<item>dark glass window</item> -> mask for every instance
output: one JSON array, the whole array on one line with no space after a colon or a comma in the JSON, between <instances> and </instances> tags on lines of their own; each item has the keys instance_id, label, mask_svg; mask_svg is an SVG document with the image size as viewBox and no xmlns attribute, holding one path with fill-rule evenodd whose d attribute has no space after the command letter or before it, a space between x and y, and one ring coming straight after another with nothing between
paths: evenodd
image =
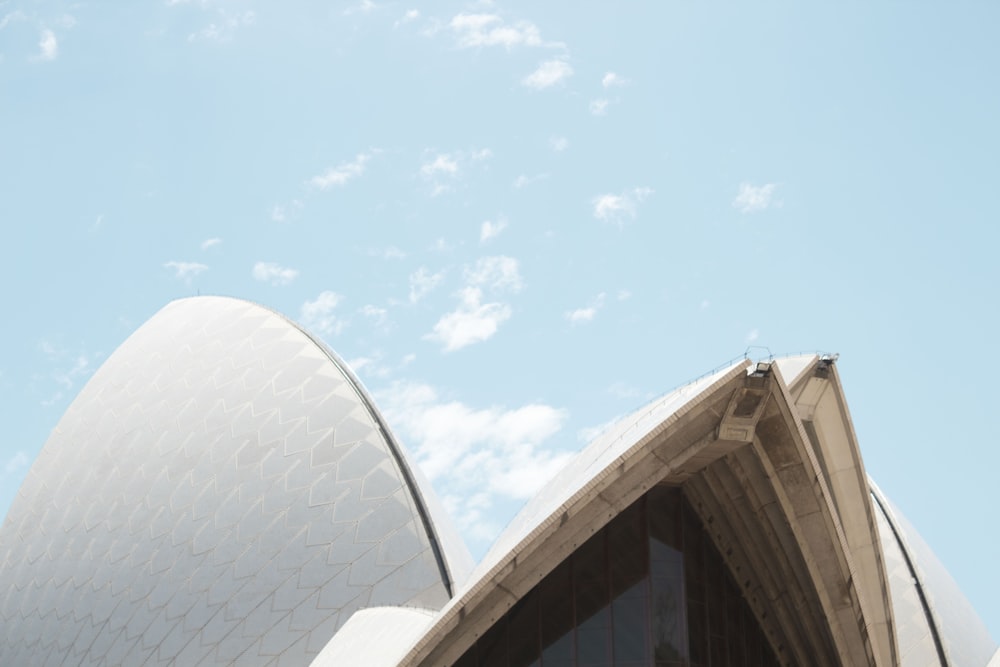
<instances>
[{"instance_id":1,"label":"dark glass window","mask_svg":"<svg viewBox=\"0 0 1000 667\"><path fill-rule=\"evenodd\" d=\"M769 666L778 664L768 642L698 518L676 487L656 487L580 546L509 611L455 663L462 667L688 667Z\"/></svg>"},{"instance_id":2,"label":"dark glass window","mask_svg":"<svg viewBox=\"0 0 1000 667\"><path fill-rule=\"evenodd\" d=\"M566 559L535 588L538 590L541 610L540 617L542 653L542 662L548 667L570 667L575 664L574 641L574 598L572 592L572 576L571 559Z\"/></svg>"}]
</instances>

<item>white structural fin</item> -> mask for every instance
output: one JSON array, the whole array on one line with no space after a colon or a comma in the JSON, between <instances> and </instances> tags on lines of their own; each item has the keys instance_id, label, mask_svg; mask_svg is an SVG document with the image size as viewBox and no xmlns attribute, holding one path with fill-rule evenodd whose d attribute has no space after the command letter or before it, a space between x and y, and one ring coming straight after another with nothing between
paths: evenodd
<instances>
[{"instance_id":1,"label":"white structural fin","mask_svg":"<svg viewBox=\"0 0 1000 667\"><path fill-rule=\"evenodd\" d=\"M133 334L94 375L63 416L31 470L0 531L0 665L309 664L356 610L377 605L441 608L451 596L452 570L466 570L464 545L440 543L435 530L449 518L430 514L424 502L430 488L416 488L411 470L358 383L335 357L290 321L260 306L229 298L203 297L173 301Z\"/></svg>"}]
</instances>

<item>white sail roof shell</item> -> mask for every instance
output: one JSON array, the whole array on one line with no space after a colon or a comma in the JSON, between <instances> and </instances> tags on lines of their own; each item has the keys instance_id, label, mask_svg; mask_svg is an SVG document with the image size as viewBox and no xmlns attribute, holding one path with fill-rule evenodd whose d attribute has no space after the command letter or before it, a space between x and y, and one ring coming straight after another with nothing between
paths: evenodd
<instances>
[{"instance_id":1,"label":"white sail roof shell","mask_svg":"<svg viewBox=\"0 0 1000 667\"><path fill-rule=\"evenodd\" d=\"M453 578L461 582L470 560L461 542L441 542L436 528L449 518L430 514L424 501L430 489L419 487L403 455L355 379L333 355L287 319L254 304L227 298L201 297L172 302L138 330L99 369L67 411L36 460L0 531L0 664L309 664L355 610L370 606L407 605L436 609L448 600Z\"/></svg>"},{"instance_id":2,"label":"white sail roof shell","mask_svg":"<svg viewBox=\"0 0 1000 667\"><path fill-rule=\"evenodd\" d=\"M462 627L465 602L487 598L524 551L564 518L566 509L608 486L628 483L619 468L648 441L719 388L750 370L746 359L652 401L599 436L525 506L472 574L472 561L454 527L353 374L328 348L282 316L250 303L214 296L173 302L130 337L97 372L66 413L42 451L0 531L0 664L230 664L269 665L396 664L439 642L452 624ZM871 484L878 509L874 516L891 594L893 631L902 665L995 665L1000 652L954 582L900 512ZM819 357L806 355L776 361L789 386L811 375Z\"/></svg>"}]
</instances>

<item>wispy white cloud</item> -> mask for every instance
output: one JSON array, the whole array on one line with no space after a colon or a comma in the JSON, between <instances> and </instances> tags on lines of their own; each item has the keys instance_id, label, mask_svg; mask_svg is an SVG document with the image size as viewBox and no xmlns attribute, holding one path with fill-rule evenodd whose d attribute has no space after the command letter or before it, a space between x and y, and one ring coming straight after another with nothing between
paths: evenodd
<instances>
[{"instance_id":1,"label":"wispy white cloud","mask_svg":"<svg viewBox=\"0 0 1000 667\"><path fill-rule=\"evenodd\" d=\"M519 264L516 258L501 255L479 258L474 265L465 269L465 277L468 285L479 287L484 287L494 292L517 292L524 286L519 270Z\"/></svg>"},{"instance_id":2,"label":"wispy white cloud","mask_svg":"<svg viewBox=\"0 0 1000 667\"><path fill-rule=\"evenodd\" d=\"M566 317L571 323L576 324L590 321L596 316L597 308L593 306L587 306L589 307L575 309L566 313Z\"/></svg>"},{"instance_id":3,"label":"wispy white cloud","mask_svg":"<svg viewBox=\"0 0 1000 667\"><path fill-rule=\"evenodd\" d=\"M644 396L644 393L640 390L632 386L620 381L616 381L607 388L607 393L619 399L636 399Z\"/></svg>"},{"instance_id":4,"label":"wispy white cloud","mask_svg":"<svg viewBox=\"0 0 1000 667\"><path fill-rule=\"evenodd\" d=\"M484 523L497 503L530 498L557 472L567 464L574 454L546 444L562 427L568 415L565 411L543 403L532 403L517 407L495 406L479 408L440 396L437 390L424 383L398 382L375 395L386 417L412 447L419 465L441 492L446 506L451 508L462 532L469 531L487 546L501 526Z\"/></svg>"},{"instance_id":5,"label":"wispy white cloud","mask_svg":"<svg viewBox=\"0 0 1000 667\"><path fill-rule=\"evenodd\" d=\"M459 303L456 309L442 316L425 339L441 343L445 352L451 352L473 344L483 342L493 337L501 324L512 316L512 308L508 303L501 301L486 302L486 292L494 295L518 292L523 286L516 259L504 256L482 257L473 265L466 268L463 275L465 284L457 293Z\"/></svg>"},{"instance_id":6,"label":"wispy white cloud","mask_svg":"<svg viewBox=\"0 0 1000 667\"><path fill-rule=\"evenodd\" d=\"M574 309L565 313L565 317L570 323L574 325L592 321L599 310L603 307L605 300L605 293L601 292L585 307Z\"/></svg>"},{"instance_id":7,"label":"wispy white cloud","mask_svg":"<svg viewBox=\"0 0 1000 667\"><path fill-rule=\"evenodd\" d=\"M93 372L95 362L99 355L93 355L83 352L72 354L65 349L48 340L43 339L38 342L38 348L46 358L53 368L50 375L56 387L54 392L47 398L41 401L42 406L51 406L70 394L79 380L89 375Z\"/></svg>"},{"instance_id":8,"label":"wispy white cloud","mask_svg":"<svg viewBox=\"0 0 1000 667\"><path fill-rule=\"evenodd\" d=\"M331 168L309 180L309 185L323 190L327 190L333 187L342 187L349 181L361 175L375 152L375 150L358 154L352 161L344 162L336 167Z\"/></svg>"},{"instance_id":9,"label":"wispy white cloud","mask_svg":"<svg viewBox=\"0 0 1000 667\"><path fill-rule=\"evenodd\" d=\"M454 175L458 173L459 167L458 160L453 156L449 154L437 154L434 159L421 165L420 171L421 175L428 178L442 174L450 175Z\"/></svg>"},{"instance_id":10,"label":"wispy white cloud","mask_svg":"<svg viewBox=\"0 0 1000 667\"><path fill-rule=\"evenodd\" d=\"M632 294L630 290L626 289L620 289L616 296L619 301L625 301L631 298Z\"/></svg>"},{"instance_id":11,"label":"wispy white cloud","mask_svg":"<svg viewBox=\"0 0 1000 667\"><path fill-rule=\"evenodd\" d=\"M506 228L508 224L506 219L501 216L495 222L487 220L482 223L480 229L480 243L483 244L500 235Z\"/></svg>"},{"instance_id":12,"label":"wispy white cloud","mask_svg":"<svg viewBox=\"0 0 1000 667\"><path fill-rule=\"evenodd\" d=\"M15 489L19 485L20 481L27 471L31 463L31 457L23 450L18 450L0 464L0 482L4 488Z\"/></svg>"},{"instance_id":13,"label":"wispy white cloud","mask_svg":"<svg viewBox=\"0 0 1000 667\"><path fill-rule=\"evenodd\" d=\"M299 271L295 269L281 266L276 263L259 261L254 264L252 271L252 275L255 280L269 283L273 286L282 286L290 284L299 275Z\"/></svg>"},{"instance_id":14,"label":"wispy white cloud","mask_svg":"<svg viewBox=\"0 0 1000 667\"><path fill-rule=\"evenodd\" d=\"M368 256L377 257L386 260L395 260L404 259L407 255L407 253L401 249L395 246L389 246L382 248L375 248L368 251Z\"/></svg>"},{"instance_id":15,"label":"wispy white cloud","mask_svg":"<svg viewBox=\"0 0 1000 667\"><path fill-rule=\"evenodd\" d=\"M482 148L469 151L458 151L447 153L433 153L433 157L426 159L420 166L419 175L432 186L431 195L436 196L451 190L453 186L460 178L464 169L471 165L483 163L492 158L493 154L489 148Z\"/></svg>"},{"instance_id":16,"label":"wispy white cloud","mask_svg":"<svg viewBox=\"0 0 1000 667\"><path fill-rule=\"evenodd\" d=\"M759 336L759 330L756 328L752 328L747 334L745 338L745 343L752 343L758 340Z\"/></svg>"},{"instance_id":17,"label":"wispy white cloud","mask_svg":"<svg viewBox=\"0 0 1000 667\"><path fill-rule=\"evenodd\" d=\"M417 303L441 283L445 275L444 271L433 273L429 271L426 267L421 267L409 276L409 299L410 303Z\"/></svg>"},{"instance_id":18,"label":"wispy white cloud","mask_svg":"<svg viewBox=\"0 0 1000 667\"><path fill-rule=\"evenodd\" d=\"M366 319L370 321L373 327L380 332L385 333L391 329L391 323L389 319L387 309L370 304L365 304L359 311Z\"/></svg>"},{"instance_id":19,"label":"wispy white cloud","mask_svg":"<svg viewBox=\"0 0 1000 667\"><path fill-rule=\"evenodd\" d=\"M539 173L531 176L524 174L519 175L513 182L512 185L515 189L521 189L537 182L547 179L549 175L548 173Z\"/></svg>"},{"instance_id":20,"label":"wispy white cloud","mask_svg":"<svg viewBox=\"0 0 1000 667\"><path fill-rule=\"evenodd\" d=\"M327 290L320 293L315 300L304 302L300 310L300 321L305 328L320 335L332 335L337 334L344 328L344 322L335 315L334 311L341 300L341 296L335 292Z\"/></svg>"},{"instance_id":21,"label":"wispy white cloud","mask_svg":"<svg viewBox=\"0 0 1000 667\"><path fill-rule=\"evenodd\" d=\"M732 203L733 207L738 209L742 213L752 213L765 210L775 205L780 206L780 202L778 202L773 199L776 188L776 184L770 183L759 186L755 186L748 183L741 183L738 194Z\"/></svg>"},{"instance_id":22,"label":"wispy white cloud","mask_svg":"<svg viewBox=\"0 0 1000 667\"><path fill-rule=\"evenodd\" d=\"M466 287L459 291L460 305L456 309L443 316L435 325L432 332L424 336L425 339L442 343L446 352L454 351L470 345L488 340L497 332L499 325L510 318L512 311L508 304L499 302L483 303L483 291L476 287Z\"/></svg>"},{"instance_id":23,"label":"wispy white cloud","mask_svg":"<svg viewBox=\"0 0 1000 667\"><path fill-rule=\"evenodd\" d=\"M521 82L524 86L537 90L543 90L551 87L559 83L573 74L573 70L571 66L563 60L554 59L541 63L536 70L523 78Z\"/></svg>"},{"instance_id":24,"label":"wispy white cloud","mask_svg":"<svg viewBox=\"0 0 1000 667\"><path fill-rule=\"evenodd\" d=\"M446 253L450 252L454 249L454 245L442 237L438 237L435 241L431 243L428 249L434 252L441 253Z\"/></svg>"},{"instance_id":25,"label":"wispy white cloud","mask_svg":"<svg viewBox=\"0 0 1000 667\"><path fill-rule=\"evenodd\" d=\"M15 10L5 14L0 20L0 30L2 30L11 24L17 21L24 20L28 17L26 14L19 10Z\"/></svg>"},{"instance_id":26,"label":"wispy white cloud","mask_svg":"<svg viewBox=\"0 0 1000 667\"><path fill-rule=\"evenodd\" d=\"M597 116L603 116L607 114L607 110L610 102L605 98L593 99L589 104L589 109L591 114Z\"/></svg>"},{"instance_id":27,"label":"wispy white cloud","mask_svg":"<svg viewBox=\"0 0 1000 667\"><path fill-rule=\"evenodd\" d=\"M232 12L219 8L217 12L217 20L210 23L204 28L189 34L187 39L189 42L202 41L225 43L232 41L235 35L240 29L255 23L257 15L251 9L243 12Z\"/></svg>"},{"instance_id":28,"label":"wispy white cloud","mask_svg":"<svg viewBox=\"0 0 1000 667\"><path fill-rule=\"evenodd\" d=\"M37 56L37 60L44 61L53 61L58 57L59 53L58 41L52 30L48 29L43 29L38 43L39 51Z\"/></svg>"},{"instance_id":29,"label":"wispy white cloud","mask_svg":"<svg viewBox=\"0 0 1000 667\"><path fill-rule=\"evenodd\" d=\"M626 85L628 81L614 72L608 71L602 78L601 84L605 89L613 87L622 86Z\"/></svg>"},{"instance_id":30,"label":"wispy white cloud","mask_svg":"<svg viewBox=\"0 0 1000 667\"><path fill-rule=\"evenodd\" d=\"M549 145L552 150L556 152L561 152L566 150L569 146L569 142L567 138L560 136L554 136L549 138Z\"/></svg>"},{"instance_id":31,"label":"wispy white cloud","mask_svg":"<svg viewBox=\"0 0 1000 667\"><path fill-rule=\"evenodd\" d=\"M343 10L343 15L348 16L355 14L367 14L372 12L379 7L371 0L363 0L357 5Z\"/></svg>"},{"instance_id":32,"label":"wispy white cloud","mask_svg":"<svg viewBox=\"0 0 1000 667\"><path fill-rule=\"evenodd\" d=\"M417 20L420 16L419 10L415 9L411 9L406 11L402 17L394 22L393 27L398 28L399 26L407 24Z\"/></svg>"},{"instance_id":33,"label":"wispy white cloud","mask_svg":"<svg viewBox=\"0 0 1000 667\"><path fill-rule=\"evenodd\" d=\"M362 369L370 367L376 360L372 357L364 356L353 358L347 361L348 366L356 373L360 372Z\"/></svg>"},{"instance_id":34,"label":"wispy white cloud","mask_svg":"<svg viewBox=\"0 0 1000 667\"><path fill-rule=\"evenodd\" d=\"M45 339L39 339L37 346L38 350L50 360L57 359L65 354L65 350L64 350L56 344L49 340Z\"/></svg>"},{"instance_id":35,"label":"wispy white cloud","mask_svg":"<svg viewBox=\"0 0 1000 667\"><path fill-rule=\"evenodd\" d=\"M649 187L636 187L618 194L605 194L597 196L592 200L594 217L607 222L621 225L625 216L635 218L638 205L654 192Z\"/></svg>"},{"instance_id":36,"label":"wispy white cloud","mask_svg":"<svg viewBox=\"0 0 1000 667\"><path fill-rule=\"evenodd\" d=\"M163 267L173 270L177 279L190 283L191 279L210 268L206 265L198 262L176 261L172 261L165 262Z\"/></svg>"},{"instance_id":37,"label":"wispy white cloud","mask_svg":"<svg viewBox=\"0 0 1000 667\"><path fill-rule=\"evenodd\" d=\"M530 22L523 21L507 24L500 16L493 14L463 14L454 16L449 24L459 48L502 46L509 49L519 46L542 46L543 44L538 28Z\"/></svg>"},{"instance_id":38,"label":"wispy white cloud","mask_svg":"<svg viewBox=\"0 0 1000 667\"><path fill-rule=\"evenodd\" d=\"M222 238L208 238L201 242L200 247L203 251L218 245L222 243Z\"/></svg>"},{"instance_id":39,"label":"wispy white cloud","mask_svg":"<svg viewBox=\"0 0 1000 667\"><path fill-rule=\"evenodd\" d=\"M92 370L90 361L84 353L75 357L72 364L69 368L56 373L54 376L55 381L66 390L70 390L74 386L76 379L83 375L88 374Z\"/></svg>"},{"instance_id":40,"label":"wispy white cloud","mask_svg":"<svg viewBox=\"0 0 1000 667\"><path fill-rule=\"evenodd\" d=\"M303 207L302 201L294 198L288 205L277 204L272 207L270 214L271 220L280 223L290 222Z\"/></svg>"},{"instance_id":41,"label":"wispy white cloud","mask_svg":"<svg viewBox=\"0 0 1000 667\"><path fill-rule=\"evenodd\" d=\"M14 476L27 469L31 461L27 453L22 450L18 450L3 463L1 470L0 479L8 478Z\"/></svg>"}]
</instances>

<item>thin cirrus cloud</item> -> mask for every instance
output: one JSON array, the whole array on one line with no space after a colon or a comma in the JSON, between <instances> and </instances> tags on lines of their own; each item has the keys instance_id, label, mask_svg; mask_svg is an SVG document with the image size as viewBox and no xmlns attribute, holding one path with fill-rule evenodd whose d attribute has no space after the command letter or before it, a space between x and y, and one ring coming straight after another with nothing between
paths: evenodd
<instances>
[{"instance_id":1,"label":"thin cirrus cloud","mask_svg":"<svg viewBox=\"0 0 1000 667\"><path fill-rule=\"evenodd\" d=\"M427 340L441 343L445 352L450 352L488 340L494 336L502 323L511 318L512 306L501 300L487 301L487 295L497 295L519 292L523 285L517 260L506 256L481 257L473 266L465 268L463 286L456 294L460 303L455 309L442 316L434 326L432 331L423 337Z\"/></svg>"},{"instance_id":2,"label":"thin cirrus cloud","mask_svg":"<svg viewBox=\"0 0 1000 667\"><path fill-rule=\"evenodd\" d=\"M38 43L39 51L37 59L41 61L53 61L59 56L59 48L58 41L52 30L48 29L43 29Z\"/></svg>"},{"instance_id":3,"label":"thin cirrus cloud","mask_svg":"<svg viewBox=\"0 0 1000 667\"><path fill-rule=\"evenodd\" d=\"M449 25L459 48L469 48L501 46L510 49L519 46L528 46L535 47L543 45L539 30L535 25L527 21L519 21L507 24L500 16L493 14L466 14L462 13L452 18Z\"/></svg>"},{"instance_id":4,"label":"thin cirrus cloud","mask_svg":"<svg viewBox=\"0 0 1000 667\"><path fill-rule=\"evenodd\" d=\"M50 375L56 386L56 390L47 398L41 401L42 406L51 406L70 393L78 380L90 374L93 369L93 364L100 355L89 355L85 352L75 355L69 355L66 351L53 348L51 344L46 341L41 341L39 346L49 359L50 362L54 362L57 366Z\"/></svg>"},{"instance_id":5,"label":"thin cirrus cloud","mask_svg":"<svg viewBox=\"0 0 1000 667\"><path fill-rule=\"evenodd\" d=\"M606 295L603 291L593 299L589 305L566 312L565 317L571 324L576 325L592 321L604 304Z\"/></svg>"},{"instance_id":6,"label":"thin cirrus cloud","mask_svg":"<svg viewBox=\"0 0 1000 667\"><path fill-rule=\"evenodd\" d=\"M266 282L274 286L282 286L290 284L299 275L299 271L295 269L281 266L277 263L260 261L254 264L252 271L253 278L261 282Z\"/></svg>"},{"instance_id":7,"label":"thin cirrus cloud","mask_svg":"<svg viewBox=\"0 0 1000 667\"><path fill-rule=\"evenodd\" d=\"M349 16L356 14L369 14L379 7L371 0L363 0L357 5L343 10L342 15Z\"/></svg>"},{"instance_id":8,"label":"thin cirrus cloud","mask_svg":"<svg viewBox=\"0 0 1000 667\"><path fill-rule=\"evenodd\" d=\"M472 267L468 267L465 272L465 277L468 284L473 286L484 287L494 292L517 292L524 286L519 270L519 263L515 258L500 255L480 258Z\"/></svg>"},{"instance_id":9,"label":"thin cirrus cloud","mask_svg":"<svg viewBox=\"0 0 1000 667\"><path fill-rule=\"evenodd\" d=\"M207 250L222 243L222 238L208 238L201 242L200 247L201 250Z\"/></svg>"},{"instance_id":10,"label":"thin cirrus cloud","mask_svg":"<svg viewBox=\"0 0 1000 667\"><path fill-rule=\"evenodd\" d=\"M200 30L190 33L187 38L188 42L205 41L224 43L232 41L239 30L243 28L254 24L256 20L255 11L249 10L242 12L231 12L219 8L216 19Z\"/></svg>"},{"instance_id":11,"label":"thin cirrus cloud","mask_svg":"<svg viewBox=\"0 0 1000 667\"><path fill-rule=\"evenodd\" d=\"M10 458L5 461L0 469L0 480L9 476L13 476L28 468L32 460L24 451L18 449Z\"/></svg>"},{"instance_id":12,"label":"thin cirrus cloud","mask_svg":"<svg viewBox=\"0 0 1000 667\"><path fill-rule=\"evenodd\" d=\"M424 336L425 339L441 343L445 352L451 352L473 344L485 341L493 337L501 324L511 317L512 311L508 304L499 302L483 303L483 291L478 287L467 286L459 291L460 305L454 310L442 316L434 326L432 332Z\"/></svg>"},{"instance_id":13,"label":"thin cirrus cloud","mask_svg":"<svg viewBox=\"0 0 1000 667\"><path fill-rule=\"evenodd\" d=\"M635 218L637 214L637 209L640 204L653 193L653 189L646 187L636 187L618 194L603 194L596 197L592 200L594 217L600 220L621 226L626 218Z\"/></svg>"},{"instance_id":14,"label":"thin cirrus cloud","mask_svg":"<svg viewBox=\"0 0 1000 667\"><path fill-rule=\"evenodd\" d=\"M206 265L198 262L176 261L171 260L163 264L164 267L174 271L174 277L189 283L195 277L210 268Z\"/></svg>"},{"instance_id":15,"label":"thin cirrus cloud","mask_svg":"<svg viewBox=\"0 0 1000 667\"><path fill-rule=\"evenodd\" d=\"M480 243L483 244L500 235L506 228L508 223L506 219L501 217L495 222L487 220L482 223L480 229Z\"/></svg>"},{"instance_id":16,"label":"thin cirrus cloud","mask_svg":"<svg viewBox=\"0 0 1000 667\"><path fill-rule=\"evenodd\" d=\"M603 88L619 87L627 84L627 80L614 72L608 71L602 78L601 84Z\"/></svg>"},{"instance_id":17,"label":"thin cirrus cloud","mask_svg":"<svg viewBox=\"0 0 1000 667\"><path fill-rule=\"evenodd\" d=\"M410 9L405 12L402 17L394 22L393 28L397 28L401 26L417 20L420 16L419 10L415 9Z\"/></svg>"},{"instance_id":18,"label":"thin cirrus cloud","mask_svg":"<svg viewBox=\"0 0 1000 667\"><path fill-rule=\"evenodd\" d=\"M421 300L441 283L445 274L444 272L431 273L426 267L421 267L409 276L409 302L415 304Z\"/></svg>"},{"instance_id":19,"label":"thin cirrus cloud","mask_svg":"<svg viewBox=\"0 0 1000 667\"><path fill-rule=\"evenodd\" d=\"M432 186L431 195L436 196L452 190L453 184L457 182L466 166L472 164L483 163L494 156L489 147L470 151L458 151L447 153L434 153L434 157L424 161L420 166L419 175Z\"/></svg>"},{"instance_id":20,"label":"thin cirrus cloud","mask_svg":"<svg viewBox=\"0 0 1000 667\"><path fill-rule=\"evenodd\" d=\"M773 183L757 186L747 183L741 183L738 194L731 205L743 214L763 211L774 206L780 206L780 202L775 200L774 196L777 185Z\"/></svg>"},{"instance_id":21,"label":"thin cirrus cloud","mask_svg":"<svg viewBox=\"0 0 1000 667\"><path fill-rule=\"evenodd\" d=\"M602 116L606 115L610 101L605 98L599 98L591 101L589 104L589 109L591 114L597 116Z\"/></svg>"},{"instance_id":22,"label":"thin cirrus cloud","mask_svg":"<svg viewBox=\"0 0 1000 667\"><path fill-rule=\"evenodd\" d=\"M421 468L441 491L444 504L456 510L455 517L465 533L486 546L495 538L500 527L486 520L494 505L505 500L523 500L532 496L573 457L573 453L559 450L547 445L547 441L560 431L567 417L566 411L541 403L534 403L512 408L501 406L479 408L441 397L438 391L426 384L397 382L375 395L383 412L412 446Z\"/></svg>"},{"instance_id":23,"label":"thin cirrus cloud","mask_svg":"<svg viewBox=\"0 0 1000 667\"><path fill-rule=\"evenodd\" d=\"M2 17L0 17L0 30L17 21L27 20L28 16L25 13L19 10L15 10L7 13Z\"/></svg>"},{"instance_id":24,"label":"thin cirrus cloud","mask_svg":"<svg viewBox=\"0 0 1000 667\"><path fill-rule=\"evenodd\" d=\"M387 332L391 327L391 323L388 316L388 311L384 308L379 307L371 304L365 304L359 311L372 325L375 329L381 332Z\"/></svg>"},{"instance_id":25,"label":"thin cirrus cloud","mask_svg":"<svg viewBox=\"0 0 1000 667\"><path fill-rule=\"evenodd\" d=\"M555 59L543 62L530 74L524 77L521 82L525 87L531 88L537 90L544 90L556 85L572 75L573 71L572 67L564 60Z\"/></svg>"},{"instance_id":26,"label":"thin cirrus cloud","mask_svg":"<svg viewBox=\"0 0 1000 667\"><path fill-rule=\"evenodd\" d=\"M339 333L344 328L344 323L334 312L341 299L340 295L332 291L327 290L322 292L313 300L304 302L300 310L300 321L304 327L321 335L330 335Z\"/></svg>"},{"instance_id":27,"label":"thin cirrus cloud","mask_svg":"<svg viewBox=\"0 0 1000 667\"><path fill-rule=\"evenodd\" d=\"M368 256L375 257L385 260L398 260L403 259L408 255L405 251L395 246L389 246L382 248L373 248L368 251Z\"/></svg>"},{"instance_id":28,"label":"thin cirrus cloud","mask_svg":"<svg viewBox=\"0 0 1000 667\"><path fill-rule=\"evenodd\" d=\"M421 165L420 174L426 178L431 178L440 175L454 175L458 173L459 169L458 158L450 154L437 154L433 159Z\"/></svg>"},{"instance_id":29,"label":"thin cirrus cloud","mask_svg":"<svg viewBox=\"0 0 1000 667\"><path fill-rule=\"evenodd\" d=\"M522 189L530 185L544 180L548 178L550 174L543 172L531 176L524 174L520 174L512 183L512 187L515 189Z\"/></svg>"},{"instance_id":30,"label":"thin cirrus cloud","mask_svg":"<svg viewBox=\"0 0 1000 667\"><path fill-rule=\"evenodd\" d=\"M322 190L328 190L334 187L342 187L350 181L364 173L367 164L377 151L359 153L353 160L342 163L335 167L330 168L320 174L313 177L308 181L309 185Z\"/></svg>"},{"instance_id":31,"label":"thin cirrus cloud","mask_svg":"<svg viewBox=\"0 0 1000 667\"><path fill-rule=\"evenodd\" d=\"M303 207L302 201L294 198L288 205L277 204L272 207L270 214L271 220L280 223L290 222Z\"/></svg>"}]
</instances>

